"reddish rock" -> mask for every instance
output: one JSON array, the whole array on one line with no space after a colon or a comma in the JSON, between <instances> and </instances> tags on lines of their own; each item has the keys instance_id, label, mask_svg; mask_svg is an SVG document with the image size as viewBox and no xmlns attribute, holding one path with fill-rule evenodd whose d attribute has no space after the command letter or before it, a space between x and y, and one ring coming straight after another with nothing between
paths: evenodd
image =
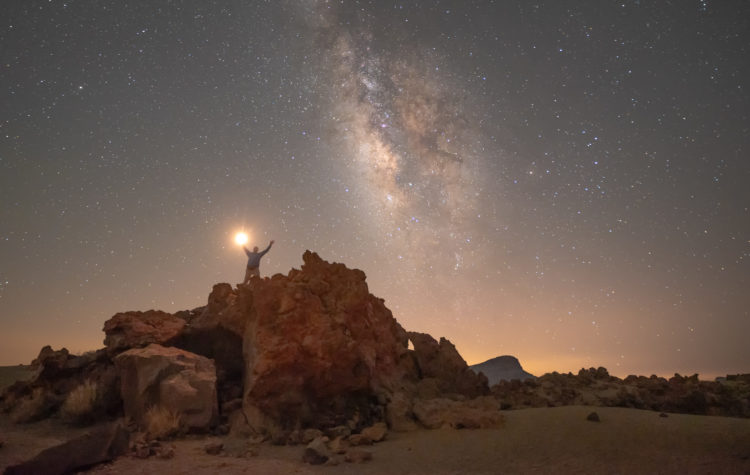
<instances>
[{"instance_id":1,"label":"reddish rock","mask_svg":"<svg viewBox=\"0 0 750 475\"><path fill-rule=\"evenodd\" d=\"M153 343L168 346L180 335L185 326L185 320L165 312L154 310L143 312L138 311L118 313L105 322L103 330L106 334L104 343L111 355L132 348L139 348Z\"/></svg>"},{"instance_id":2,"label":"reddish rock","mask_svg":"<svg viewBox=\"0 0 750 475\"><path fill-rule=\"evenodd\" d=\"M173 346L213 359L217 369L217 380L221 402L242 397L242 381L244 366L242 349L245 325L252 308L252 291L244 286L234 289L227 282L214 285L209 297L207 305L188 312L181 312L180 315L184 315L188 323L177 339L173 341Z\"/></svg>"},{"instance_id":3,"label":"reddish rock","mask_svg":"<svg viewBox=\"0 0 750 475\"><path fill-rule=\"evenodd\" d=\"M361 431L361 434L374 442L378 442L382 441L386 437L388 430L386 424L382 422L378 422L372 426L366 428Z\"/></svg>"},{"instance_id":4,"label":"reddish rock","mask_svg":"<svg viewBox=\"0 0 750 475\"><path fill-rule=\"evenodd\" d=\"M409 331L408 336L413 345L421 378L426 379L433 379L438 394L459 394L472 398L489 394L488 380L484 374L472 371L451 342L442 337L439 342L427 334Z\"/></svg>"},{"instance_id":5,"label":"reddish rock","mask_svg":"<svg viewBox=\"0 0 750 475\"><path fill-rule=\"evenodd\" d=\"M406 333L380 299L370 295L363 271L349 269L342 264L324 262L318 255L308 251L303 255L304 264L301 270L292 270L288 276L279 275L254 282L252 289L253 304L246 328L244 344L245 360L245 413L252 426L261 431L290 430L296 426L325 428L345 424L357 413L360 418L358 424L366 425L379 416L373 412L372 404L379 394L389 392L416 377L408 350Z\"/></svg>"},{"instance_id":6,"label":"reddish rock","mask_svg":"<svg viewBox=\"0 0 750 475\"><path fill-rule=\"evenodd\" d=\"M218 412L217 403L215 366L212 361L204 357L176 348L169 348L153 344L145 348L132 349L118 355L115 359L115 364L120 375L125 416L132 419L142 427L146 425L146 411L153 406L161 407L179 415L182 428L197 430L207 430L215 420Z\"/></svg>"},{"instance_id":7,"label":"reddish rock","mask_svg":"<svg viewBox=\"0 0 750 475\"><path fill-rule=\"evenodd\" d=\"M412 409L413 399L407 394L403 392L397 392L391 395L386 407L386 421L391 430L401 432L414 430L418 428Z\"/></svg>"},{"instance_id":8,"label":"reddish rock","mask_svg":"<svg viewBox=\"0 0 750 475\"><path fill-rule=\"evenodd\" d=\"M191 327L199 329L206 329L218 327L226 329L241 338L244 334L245 325L252 301L251 293L247 287L241 286L235 289L229 283L220 283L214 285L208 299L207 305L201 309L197 316L191 322Z\"/></svg>"},{"instance_id":9,"label":"reddish rock","mask_svg":"<svg viewBox=\"0 0 750 475\"><path fill-rule=\"evenodd\" d=\"M61 350L54 350L48 345L42 348L37 358L32 361L30 369L49 374L63 369L71 356L66 348L62 348Z\"/></svg>"}]
</instances>

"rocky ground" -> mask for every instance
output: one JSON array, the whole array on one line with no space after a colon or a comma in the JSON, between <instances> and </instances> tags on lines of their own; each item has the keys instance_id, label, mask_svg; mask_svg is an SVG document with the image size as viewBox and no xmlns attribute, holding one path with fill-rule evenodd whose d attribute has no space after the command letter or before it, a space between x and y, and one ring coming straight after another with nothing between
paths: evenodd
<instances>
[{"instance_id":1,"label":"rocky ground","mask_svg":"<svg viewBox=\"0 0 750 475\"><path fill-rule=\"evenodd\" d=\"M342 461L336 465L310 465L303 462L304 446L280 446L269 443L255 444L246 439L238 440L228 436L195 436L160 442L162 446L171 450L168 458L154 456L144 459L128 455L90 469L87 473L106 474L238 474L243 473L266 474L307 473L351 474L406 474L583 473L742 474L750 472L750 419L672 414L661 418L659 413L634 409L569 406L568 407L529 409L505 412L505 423L502 428L469 430L420 430L401 433L389 432L384 441L362 448L373 456L365 464ZM72 435L65 432L73 430L77 436L84 430L57 425L49 420L25 426L9 425L7 419L0 418L0 427L7 443L0 450L0 471L15 460ZM206 449L223 443L225 448L216 455L207 454ZM592 410L598 412L600 423L586 420Z\"/></svg>"},{"instance_id":2,"label":"rocky ground","mask_svg":"<svg viewBox=\"0 0 750 475\"><path fill-rule=\"evenodd\" d=\"M636 408L679 413L736 417L750 417L750 374L729 375L716 381L700 381L698 375L682 376L676 373L672 378L636 376L629 376L623 379L609 375L605 368L581 369L578 374L548 373L536 379L502 381L492 387L492 393L501 403L503 409L516 409L534 407L553 407L569 405L587 405Z\"/></svg>"}]
</instances>

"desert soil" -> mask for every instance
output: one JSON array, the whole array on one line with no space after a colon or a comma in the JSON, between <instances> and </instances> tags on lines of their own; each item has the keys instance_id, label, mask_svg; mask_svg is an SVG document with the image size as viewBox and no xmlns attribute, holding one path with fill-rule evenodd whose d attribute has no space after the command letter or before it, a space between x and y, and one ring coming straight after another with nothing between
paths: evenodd
<instances>
[{"instance_id":1,"label":"desert soil","mask_svg":"<svg viewBox=\"0 0 750 475\"><path fill-rule=\"evenodd\" d=\"M207 444L223 440L215 437L197 437L167 442L175 446L175 457L168 460L153 458L142 460L127 456L89 470L94 474L246 474L414 474L583 473L750 474L750 420L746 419L670 414L665 418L654 412L630 409L573 406L569 407L532 409L505 412L506 422L503 428L495 430L444 430L389 433L386 441L364 449L372 451L373 459L363 464L342 463L336 466L311 466L301 462L303 446L284 447L261 444L257 457L241 458L207 455L203 449ZM60 426L48 421L34 425L15 426L0 418L0 437L5 438L5 446L0 449L0 469L58 440L80 433L81 429L61 431ZM586 417L593 410L599 414L601 422L587 422Z\"/></svg>"}]
</instances>

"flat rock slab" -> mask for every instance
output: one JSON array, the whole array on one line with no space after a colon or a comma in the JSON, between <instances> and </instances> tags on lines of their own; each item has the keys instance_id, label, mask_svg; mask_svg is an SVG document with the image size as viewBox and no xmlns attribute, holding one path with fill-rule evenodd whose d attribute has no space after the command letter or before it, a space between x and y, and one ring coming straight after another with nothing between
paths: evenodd
<instances>
[{"instance_id":1,"label":"flat rock slab","mask_svg":"<svg viewBox=\"0 0 750 475\"><path fill-rule=\"evenodd\" d=\"M19 464L8 466L3 473L7 475L61 475L111 460L128 451L129 433L119 421L98 428L61 444L43 450L32 458Z\"/></svg>"}]
</instances>

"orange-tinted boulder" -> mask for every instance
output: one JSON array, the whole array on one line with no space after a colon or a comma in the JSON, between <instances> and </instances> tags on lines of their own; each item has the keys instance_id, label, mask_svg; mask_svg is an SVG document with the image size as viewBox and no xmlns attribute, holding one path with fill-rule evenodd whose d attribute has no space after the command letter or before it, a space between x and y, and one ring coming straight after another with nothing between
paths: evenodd
<instances>
[{"instance_id":1,"label":"orange-tinted boulder","mask_svg":"<svg viewBox=\"0 0 750 475\"><path fill-rule=\"evenodd\" d=\"M154 343L162 345L170 345L181 333L185 326L185 320L166 312L155 310L144 311L135 311L118 313L105 322L103 330L106 334L104 344L111 355L132 348L139 348Z\"/></svg>"}]
</instances>

